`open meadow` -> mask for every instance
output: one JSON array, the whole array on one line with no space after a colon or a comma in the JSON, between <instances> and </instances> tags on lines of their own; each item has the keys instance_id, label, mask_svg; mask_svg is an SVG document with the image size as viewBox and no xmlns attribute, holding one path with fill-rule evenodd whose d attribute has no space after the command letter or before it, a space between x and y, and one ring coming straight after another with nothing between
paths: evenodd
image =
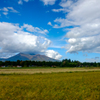
<instances>
[{"instance_id":1,"label":"open meadow","mask_svg":"<svg viewBox=\"0 0 100 100\"><path fill-rule=\"evenodd\" d=\"M28 68L30 67L22 68L13 68L9 67L11 68L0 68L0 74L28 74L41 73L46 73L59 72L75 72L79 71L77 72L82 71L87 71L85 72L90 71L100 71L100 67L96 67L90 68L92 67L82 68L66 68L68 67L60 68L56 68L46 67L42 67L38 68L40 67L34 67L36 68L32 67Z\"/></svg>"},{"instance_id":2,"label":"open meadow","mask_svg":"<svg viewBox=\"0 0 100 100\"><path fill-rule=\"evenodd\" d=\"M52 69L51 68L51 72L49 73L47 73L49 69L50 70L48 67L47 69L41 68L39 72L40 73L33 73L32 72L34 70L38 70L39 69L0 69L0 71L3 70L4 70L4 72L0 72L0 100L100 100L100 71L93 71L89 72L89 71L80 72L81 69L76 69L78 70L72 69L68 70L67 68L68 72L62 72L62 71L57 73L56 68ZM17 70L15 71L23 70L28 71L32 74L30 74L27 72L25 75L25 72L22 73L22 71L19 73L13 73L14 71L11 70ZM9 73L7 73L5 72L9 70L11 71ZM41 73L43 72L46 70L46 73ZM65 70L65 67L64 69L62 68L61 70ZM59 70L61 69L59 68L58 68ZM52 70L53 70L55 71L53 72ZM76 71L78 72L73 72ZM90 68L89 70L91 70ZM79 70L79 73L78 71Z\"/></svg>"}]
</instances>

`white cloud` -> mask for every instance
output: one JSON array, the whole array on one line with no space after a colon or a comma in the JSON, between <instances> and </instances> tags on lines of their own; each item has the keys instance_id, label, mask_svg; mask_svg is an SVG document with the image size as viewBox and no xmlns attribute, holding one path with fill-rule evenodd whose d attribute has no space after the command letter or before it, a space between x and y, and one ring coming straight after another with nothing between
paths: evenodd
<instances>
[{"instance_id":1,"label":"white cloud","mask_svg":"<svg viewBox=\"0 0 100 100\"><path fill-rule=\"evenodd\" d=\"M9 12L20 13L12 7L6 7L11 11Z\"/></svg>"},{"instance_id":2,"label":"white cloud","mask_svg":"<svg viewBox=\"0 0 100 100\"><path fill-rule=\"evenodd\" d=\"M48 25L52 26L52 23L50 22L48 22Z\"/></svg>"},{"instance_id":3,"label":"white cloud","mask_svg":"<svg viewBox=\"0 0 100 100\"><path fill-rule=\"evenodd\" d=\"M5 6L2 10L2 11L6 11L7 13L8 10Z\"/></svg>"},{"instance_id":4,"label":"white cloud","mask_svg":"<svg viewBox=\"0 0 100 100\"><path fill-rule=\"evenodd\" d=\"M2 13L2 14L7 15L10 13L8 12L19 13L19 12L12 7L4 7L1 9L0 10Z\"/></svg>"},{"instance_id":5,"label":"white cloud","mask_svg":"<svg viewBox=\"0 0 100 100\"><path fill-rule=\"evenodd\" d=\"M66 42L68 43L66 47L67 51L67 52L74 53L78 51L91 52L95 52L100 53L99 48L100 50L100 40L99 42L100 35L96 36L95 36L80 38L71 38Z\"/></svg>"},{"instance_id":6,"label":"white cloud","mask_svg":"<svg viewBox=\"0 0 100 100\"><path fill-rule=\"evenodd\" d=\"M9 56L13 55L14 54L19 52L26 53L41 53L45 54L45 53L51 42L50 40L44 37L38 36L35 35L28 32L23 31L23 27L22 29L23 26L21 27L20 28L18 24L14 24L5 22L0 22L0 57L5 57L4 55L6 55L6 57ZM58 58L55 56L53 56L53 54L52 54L52 58L55 57ZM59 58L59 56L57 57ZM38 33L38 30L37 31Z\"/></svg>"},{"instance_id":7,"label":"white cloud","mask_svg":"<svg viewBox=\"0 0 100 100\"><path fill-rule=\"evenodd\" d=\"M22 0L19 0L18 3L19 4L23 5L21 4L23 4Z\"/></svg>"},{"instance_id":8,"label":"white cloud","mask_svg":"<svg viewBox=\"0 0 100 100\"><path fill-rule=\"evenodd\" d=\"M7 15L9 13L7 12L3 12L4 15Z\"/></svg>"},{"instance_id":9,"label":"white cloud","mask_svg":"<svg viewBox=\"0 0 100 100\"><path fill-rule=\"evenodd\" d=\"M100 16L99 12L98 14L100 7L100 1L96 0L83 0L85 1L81 0L78 0L78 1L72 4L72 6L70 6L67 8L65 9L68 9L70 11L67 15L66 13L66 18L65 19L63 18L57 18L55 21L55 22L60 23L64 25L61 27L65 27L71 25L82 25L89 22L94 21L93 19L98 20L98 19Z\"/></svg>"},{"instance_id":10,"label":"white cloud","mask_svg":"<svg viewBox=\"0 0 100 100\"><path fill-rule=\"evenodd\" d=\"M59 5L64 8L70 7L73 3L73 1L71 0L62 0L60 4Z\"/></svg>"},{"instance_id":11,"label":"white cloud","mask_svg":"<svg viewBox=\"0 0 100 100\"><path fill-rule=\"evenodd\" d=\"M22 2L27 2L32 1L34 0L19 0L18 3L18 4L22 5L24 3Z\"/></svg>"},{"instance_id":12,"label":"white cloud","mask_svg":"<svg viewBox=\"0 0 100 100\"><path fill-rule=\"evenodd\" d=\"M45 5L54 5L56 1L57 0L41 0L44 4Z\"/></svg>"},{"instance_id":13,"label":"white cloud","mask_svg":"<svg viewBox=\"0 0 100 100\"><path fill-rule=\"evenodd\" d=\"M100 0L78 0L74 2L71 1L73 0L68 1L66 0L62 0L62 3L61 1L60 5L62 9L66 9L66 12L68 9L68 13L64 12L65 14L65 18L58 18L53 21L56 23L53 28L63 28L65 27L67 31L66 35L65 37L69 40L65 41L67 42L67 44L65 48L68 50L66 51L72 53L80 51L91 52L95 52L100 53L99 51L100 47L100 41L99 43L100 35L100 12L99 14L100 10ZM73 26L73 27L68 29L67 27L69 26Z\"/></svg>"},{"instance_id":14,"label":"white cloud","mask_svg":"<svg viewBox=\"0 0 100 100\"><path fill-rule=\"evenodd\" d=\"M62 9L52 9L53 12L59 12L64 11L62 12L67 12L69 10L67 10L63 8L64 9L60 8Z\"/></svg>"},{"instance_id":15,"label":"white cloud","mask_svg":"<svg viewBox=\"0 0 100 100\"><path fill-rule=\"evenodd\" d=\"M46 50L45 54L47 54L45 55L51 58L58 59L62 58L62 55L61 55L57 52L53 50Z\"/></svg>"},{"instance_id":16,"label":"white cloud","mask_svg":"<svg viewBox=\"0 0 100 100\"><path fill-rule=\"evenodd\" d=\"M59 5L63 8L57 9L52 9L53 12L59 12L63 11L65 13L70 11L70 9L67 9L70 7L71 9L71 7L73 3L73 1L71 0L62 0Z\"/></svg>"},{"instance_id":17,"label":"white cloud","mask_svg":"<svg viewBox=\"0 0 100 100\"><path fill-rule=\"evenodd\" d=\"M26 28L27 31L38 33L44 34L48 33L48 30L44 29L41 29L37 27L33 27L32 25L25 24L21 27L24 28Z\"/></svg>"},{"instance_id":18,"label":"white cloud","mask_svg":"<svg viewBox=\"0 0 100 100\"><path fill-rule=\"evenodd\" d=\"M12 24L11 23L7 23L3 22L4 23L0 23L0 43L1 51L4 52L11 52L9 51L16 52L42 52L49 46L50 42L51 41L47 39L42 37L36 36L27 32L22 31L20 27ZM40 39L41 40L43 41L41 45L41 43Z\"/></svg>"}]
</instances>

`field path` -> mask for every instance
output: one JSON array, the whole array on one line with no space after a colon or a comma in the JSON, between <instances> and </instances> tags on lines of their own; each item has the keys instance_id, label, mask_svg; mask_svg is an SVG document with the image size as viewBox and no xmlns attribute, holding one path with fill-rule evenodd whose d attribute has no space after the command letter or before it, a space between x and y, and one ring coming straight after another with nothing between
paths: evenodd
<instances>
[{"instance_id":1,"label":"field path","mask_svg":"<svg viewBox=\"0 0 100 100\"><path fill-rule=\"evenodd\" d=\"M35 69L0 69L0 74L11 74L15 73L20 74L20 73L24 74L28 74L41 73L46 73L59 72L70 72L83 71L100 71L100 68L95 68L91 69L85 68L37 68Z\"/></svg>"}]
</instances>

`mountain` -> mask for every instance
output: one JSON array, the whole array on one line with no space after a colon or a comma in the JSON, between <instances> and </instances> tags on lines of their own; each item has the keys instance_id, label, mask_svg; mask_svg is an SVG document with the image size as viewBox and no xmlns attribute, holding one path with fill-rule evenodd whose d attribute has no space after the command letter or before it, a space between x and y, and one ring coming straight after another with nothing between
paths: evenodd
<instances>
[{"instance_id":1,"label":"mountain","mask_svg":"<svg viewBox=\"0 0 100 100\"><path fill-rule=\"evenodd\" d=\"M20 53L7 59L7 61L15 61L20 60L25 61L26 60L30 60L29 57L31 57L26 54Z\"/></svg>"},{"instance_id":2,"label":"mountain","mask_svg":"<svg viewBox=\"0 0 100 100\"><path fill-rule=\"evenodd\" d=\"M0 58L0 61L4 61L3 62L7 59L1 58Z\"/></svg>"},{"instance_id":3,"label":"mountain","mask_svg":"<svg viewBox=\"0 0 100 100\"><path fill-rule=\"evenodd\" d=\"M33 55L28 54L20 53L16 55L6 59L0 59L0 61L15 61L20 60L24 61L28 60L35 61L54 61L52 62L56 61L60 61L46 56L45 55L35 54L37 55L33 54Z\"/></svg>"}]
</instances>

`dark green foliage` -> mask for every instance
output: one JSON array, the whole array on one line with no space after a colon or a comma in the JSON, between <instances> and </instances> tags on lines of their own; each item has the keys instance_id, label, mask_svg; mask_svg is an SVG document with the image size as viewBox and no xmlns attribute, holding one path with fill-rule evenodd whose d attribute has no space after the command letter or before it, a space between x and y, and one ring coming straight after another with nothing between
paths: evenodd
<instances>
[{"instance_id":1,"label":"dark green foliage","mask_svg":"<svg viewBox=\"0 0 100 100\"><path fill-rule=\"evenodd\" d=\"M7 67L9 66L12 67L20 66L25 67L43 67L41 66L46 67L56 67L54 68L59 67L99 67L100 65L100 63L93 62L95 63L91 62L92 63L88 62L84 62L82 63L78 61L72 61L69 59L65 59L61 61L54 61L56 62L48 61L30 61L32 60L28 61L30 60L22 61L19 60L15 61L6 61L4 62L0 61L0 67L4 66Z\"/></svg>"}]
</instances>

